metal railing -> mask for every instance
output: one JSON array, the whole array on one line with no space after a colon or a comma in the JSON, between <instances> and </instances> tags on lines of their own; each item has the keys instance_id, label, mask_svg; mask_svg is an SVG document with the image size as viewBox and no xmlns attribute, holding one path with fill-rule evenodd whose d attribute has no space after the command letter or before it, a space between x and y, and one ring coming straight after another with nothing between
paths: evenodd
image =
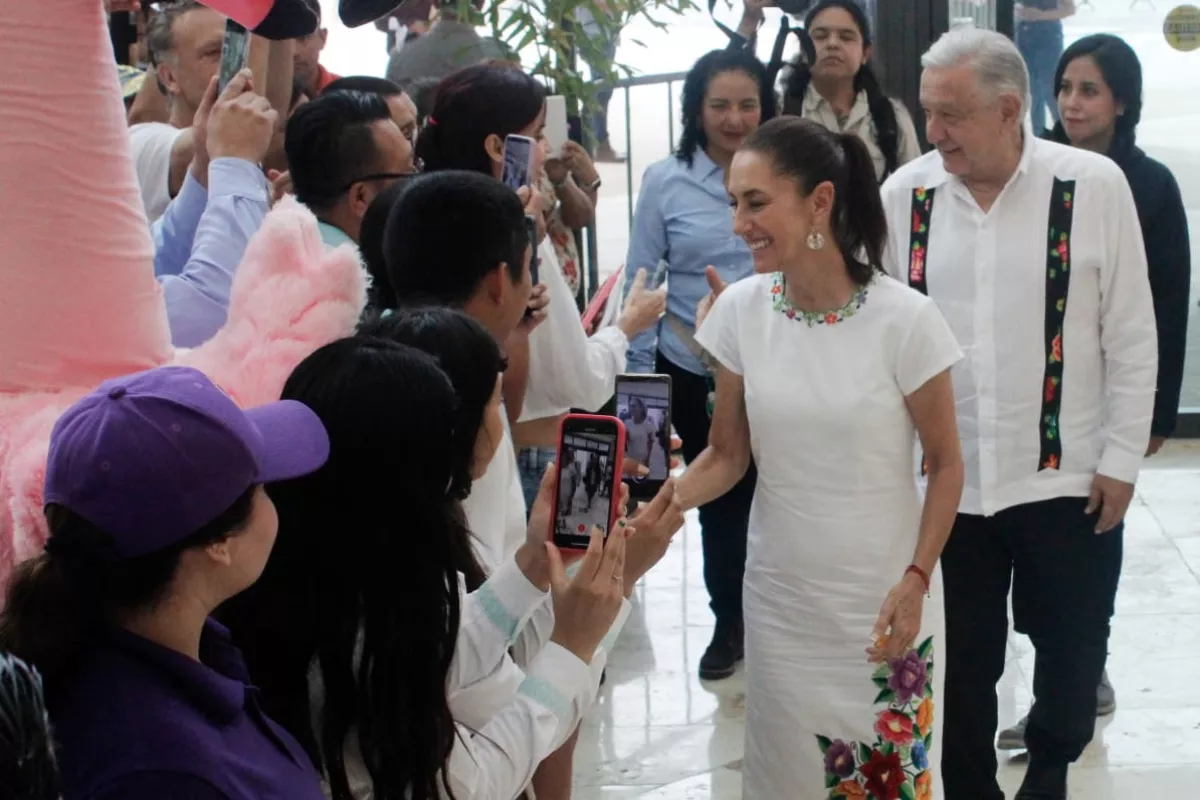
<instances>
[{"instance_id":1,"label":"metal railing","mask_svg":"<svg viewBox=\"0 0 1200 800\"><path fill-rule=\"evenodd\" d=\"M625 118L626 157L625 168L627 187L626 192L627 218L628 226L632 227L634 208L632 110L630 95L631 89L665 84L667 89L667 126L669 147L675 147L675 102L673 85L685 79L687 72L675 72L632 77L611 83L613 91L623 91ZM588 301L600 285L598 250L596 231L594 224L586 229L583 237L585 242L587 274L584 294Z\"/></svg>"}]
</instances>

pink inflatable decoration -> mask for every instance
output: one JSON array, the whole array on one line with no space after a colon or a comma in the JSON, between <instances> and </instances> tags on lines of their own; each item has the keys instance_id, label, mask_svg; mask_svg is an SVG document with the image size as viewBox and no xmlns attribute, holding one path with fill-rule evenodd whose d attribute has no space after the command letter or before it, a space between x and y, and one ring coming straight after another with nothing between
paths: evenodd
<instances>
[{"instance_id":1,"label":"pink inflatable decoration","mask_svg":"<svg viewBox=\"0 0 1200 800\"><path fill-rule=\"evenodd\" d=\"M366 280L356 253L348 247L325 253L312 213L290 200L276 206L249 247L235 277L227 325L210 341L192 351L172 350L161 291L153 275L152 244L134 173L122 103L101 0L46 0L36 3L0 3L0 29L6 32L0 52L0 323L0 584L16 562L40 552L46 536L42 507L42 485L50 429L64 409L104 379L169 363L198 366L246 408L277 399L290 369L317 347L352 332L365 301Z\"/></svg>"}]
</instances>

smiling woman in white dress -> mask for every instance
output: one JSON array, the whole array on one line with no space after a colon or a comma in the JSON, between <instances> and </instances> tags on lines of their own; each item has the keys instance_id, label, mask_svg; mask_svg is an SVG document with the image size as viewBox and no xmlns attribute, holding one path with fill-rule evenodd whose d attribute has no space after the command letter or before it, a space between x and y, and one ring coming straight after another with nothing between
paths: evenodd
<instances>
[{"instance_id":1,"label":"smiling woman in white dress","mask_svg":"<svg viewBox=\"0 0 1200 800\"><path fill-rule=\"evenodd\" d=\"M949 370L962 354L933 302L878 271L886 227L869 153L854 135L834 134L807 120L788 117L768 122L751 135L733 159L729 182L736 231L753 250L756 274L726 288L710 273L715 300L696 338L719 364L710 445L681 478L676 495L688 509L710 501L735 485L753 458L760 472L751 515L744 588L747 692L745 796L755 798L939 798L935 699L940 683L939 651L944 622L937 562L955 517L964 478ZM918 490L913 456L918 433L929 479L924 502Z\"/></svg>"}]
</instances>

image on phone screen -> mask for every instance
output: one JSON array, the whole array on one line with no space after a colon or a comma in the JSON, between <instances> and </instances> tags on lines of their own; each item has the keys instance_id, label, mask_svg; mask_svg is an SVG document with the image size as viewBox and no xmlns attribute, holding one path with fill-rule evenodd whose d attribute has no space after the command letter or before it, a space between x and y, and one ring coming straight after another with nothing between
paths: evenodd
<instances>
[{"instance_id":1,"label":"image on phone screen","mask_svg":"<svg viewBox=\"0 0 1200 800\"><path fill-rule=\"evenodd\" d=\"M247 61L249 40L249 33L245 27L230 19L226 23L220 63L218 83L218 92L223 91L234 76L244 68Z\"/></svg>"},{"instance_id":2,"label":"image on phone screen","mask_svg":"<svg viewBox=\"0 0 1200 800\"><path fill-rule=\"evenodd\" d=\"M616 415L624 424L626 431L626 458L633 459L651 471L642 481L664 482L669 476L670 436L670 380L635 380L618 377L616 388ZM639 479L629 479L634 483Z\"/></svg>"},{"instance_id":3,"label":"image on phone screen","mask_svg":"<svg viewBox=\"0 0 1200 800\"><path fill-rule=\"evenodd\" d=\"M511 188L515 190L531 184L531 174L534 141L527 137L515 135L508 135L505 140L504 157L504 164L502 177L503 182Z\"/></svg>"},{"instance_id":4,"label":"image on phone screen","mask_svg":"<svg viewBox=\"0 0 1200 800\"><path fill-rule=\"evenodd\" d=\"M554 526L556 545L587 549L592 528L598 526L608 535L614 482L616 432L577 432L565 431L562 435L560 463L557 477L558 493Z\"/></svg>"}]
</instances>

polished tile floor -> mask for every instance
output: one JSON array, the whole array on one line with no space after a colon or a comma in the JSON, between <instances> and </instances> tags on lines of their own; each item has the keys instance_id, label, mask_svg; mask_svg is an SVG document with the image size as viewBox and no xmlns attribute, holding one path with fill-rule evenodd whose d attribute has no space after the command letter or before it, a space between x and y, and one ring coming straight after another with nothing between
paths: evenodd
<instances>
[{"instance_id":1,"label":"polished tile floor","mask_svg":"<svg viewBox=\"0 0 1200 800\"><path fill-rule=\"evenodd\" d=\"M1127 521L1124 567L1110 649L1109 672L1119 700L1116 714L1098 722L1094 741L1071 773L1071 800L1159 800L1200 797L1200 575L1200 442L1173 444L1146 464ZM576 756L574 800L622 800L632 798L735 800L742 797L739 767L743 744L745 683L740 674L725 682L703 685L695 675L698 661L710 638L713 622L706 603L698 527L693 516L661 564L638 587L634 612L610 661L606 686L582 733ZM1011 636L1007 669L1000 688L1000 724L1014 723L1028 707L1031 695L1032 651L1027 640ZM1011 797L1020 783L1024 762L1002 755L1001 782Z\"/></svg>"}]
</instances>

